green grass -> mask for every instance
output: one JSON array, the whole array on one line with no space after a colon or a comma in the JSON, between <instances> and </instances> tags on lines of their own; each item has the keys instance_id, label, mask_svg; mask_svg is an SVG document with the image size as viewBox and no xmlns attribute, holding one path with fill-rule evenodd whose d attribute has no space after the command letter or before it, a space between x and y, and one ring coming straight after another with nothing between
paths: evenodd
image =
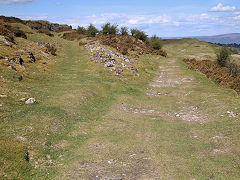
<instances>
[{"instance_id":1,"label":"green grass","mask_svg":"<svg viewBox=\"0 0 240 180\"><path fill-rule=\"evenodd\" d=\"M37 72L33 77L24 79L21 83L15 80L8 90L9 97L0 101L5 105L0 109L1 120L0 125L0 176L5 179L91 179L97 176L112 175L134 179L149 179L153 178L170 179L239 179L239 133L240 127L237 118L228 117L227 111L239 112L240 101L236 93L229 89L221 88L202 74L188 69L182 60L186 54L214 58L215 47L203 42L191 40L164 41L163 47L169 54L168 58L145 55L138 60L138 66L140 77L128 76L116 76L102 66L91 61L86 50L77 43L64 40L57 36L50 38L42 34L30 34L28 38L32 41L37 42L41 41L55 43L60 47L56 61L49 61L48 70L44 73ZM148 84L158 77L158 66L167 67L172 59L177 59L172 65L179 67L165 79L189 77L193 79L191 83L175 87L152 88ZM207 116L206 123L189 122L176 118L174 114L189 106L198 107L199 113ZM176 92L180 95L152 97L147 96L146 92L152 89L162 93L171 92ZM26 105L18 100L26 96L36 97L37 103L32 105ZM7 69L3 74L4 78L11 79L12 75ZM23 160L27 150L30 154L30 162ZM213 149L223 150L224 153L214 154ZM189 96L182 95L190 92ZM214 140L217 135L220 139ZM186 102L190 104L181 103Z\"/></svg>"},{"instance_id":2,"label":"green grass","mask_svg":"<svg viewBox=\"0 0 240 180\"><path fill-rule=\"evenodd\" d=\"M102 116L108 112L111 105L122 94L129 94L135 96L139 95L149 79L153 77L149 76L144 76L144 72L142 77L135 79L131 77L122 77L116 76L101 66L93 62L89 59L87 51L79 47L78 43L66 41L57 37L52 39L41 34L30 34L28 38L32 41L39 42L55 42L61 46L62 52L58 52L57 62L48 64L49 68L48 73L36 73L32 79L25 79L21 82L15 82L14 87L10 87L16 92L15 97L10 97L4 101L4 109L0 110L2 115L0 139L1 144L5 144L2 148L0 159L1 164L0 176L5 178L24 179L47 179L52 178L57 175L60 165L71 161L73 152L85 144L93 135L78 134L75 136L70 136L69 134L79 131L79 126L84 124L86 129L91 129L92 124L102 120ZM147 58L143 57L140 71L145 71L154 64L158 65L158 57L154 57L152 61L148 62ZM24 93L37 99L37 103L32 105L26 105L18 100L24 96ZM29 163L24 160L24 154L29 151L31 159ZM5 78L9 78L8 71L4 75ZM50 159L46 158L50 154Z\"/></svg>"}]
</instances>

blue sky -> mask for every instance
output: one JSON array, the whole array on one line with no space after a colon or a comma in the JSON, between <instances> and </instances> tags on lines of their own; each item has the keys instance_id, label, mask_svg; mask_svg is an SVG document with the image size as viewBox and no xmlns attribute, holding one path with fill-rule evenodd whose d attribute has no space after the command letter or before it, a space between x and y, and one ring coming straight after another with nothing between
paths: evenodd
<instances>
[{"instance_id":1,"label":"blue sky","mask_svg":"<svg viewBox=\"0 0 240 180\"><path fill-rule=\"evenodd\" d=\"M145 31L150 35L156 34L161 37L191 36L212 35L227 33L240 33L240 0L156 0L75 0L0 0L0 15L19 17L23 19L44 20L48 20L52 22L74 25L72 26L76 27L79 25L86 26L90 23L94 24L98 27L107 22L116 23L122 26L127 26L131 28L137 28Z\"/></svg>"}]
</instances>

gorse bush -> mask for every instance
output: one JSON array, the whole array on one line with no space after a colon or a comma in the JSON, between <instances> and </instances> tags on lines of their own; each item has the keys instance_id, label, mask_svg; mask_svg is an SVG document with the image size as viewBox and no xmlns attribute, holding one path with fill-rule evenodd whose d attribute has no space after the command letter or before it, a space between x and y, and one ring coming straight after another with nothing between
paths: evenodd
<instances>
[{"instance_id":1,"label":"gorse bush","mask_svg":"<svg viewBox=\"0 0 240 180\"><path fill-rule=\"evenodd\" d=\"M122 34L120 35L129 35L128 32L128 28L126 27L121 27L120 33Z\"/></svg>"},{"instance_id":2,"label":"gorse bush","mask_svg":"<svg viewBox=\"0 0 240 180\"><path fill-rule=\"evenodd\" d=\"M95 37L97 33L99 33L98 29L92 24L90 24L87 29L87 35L90 37Z\"/></svg>"},{"instance_id":3,"label":"gorse bush","mask_svg":"<svg viewBox=\"0 0 240 180\"><path fill-rule=\"evenodd\" d=\"M150 45L156 50L160 50L162 47L162 42L160 38L155 35L151 37L149 41Z\"/></svg>"},{"instance_id":4,"label":"gorse bush","mask_svg":"<svg viewBox=\"0 0 240 180\"><path fill-rule=\"evenodd\" d=\"M228 48L223 46L224 47L221 47L219 51L216 53L217 59L217 64L222 67L225 67L229 61L230 52Z\"/></svg>"},{"instance_id":5,"label":"gorse bush","mask_svg":"<svg viewBox=\"0 0 240 180\"><path fill-rule=\"evenodd\" d=\"M131 35L134 36L135 36L138 30L136 29L131 29Z\"/></svg>"},{"instance_id":6,"label":"gorse bush","mask_svg":"<svg viewBox=\"0 0 240 180\"><path fill-rule=\"evenodd\" d=\"M86 28L82 26L78 26L77 31L79 34L86 34L87 32Z\"/></svg>"},{"instance_id":7,"label":"gorse bush","mask_svg":"<svg viewBox=\"0 0 240 180\"><path fill-rule=\"evenodd\" d=\"M136 38L137 39L141 40L146 43L148 43L148 35L143 31L141 31L136 29L132 29L131 32L132 36Z\"/></svg>"},{"instance_id":8,"label":"gorse bush","mask_svg":"<svg viewBox=\"0 0 240 180\"><path fill-rule=\"evenodd\" d=\"M103 25L102 28L102 32L101 30L102 34L117 34L119 32L118 27L119 26L115 24L111 25L111 23L107 23Z\"/></svg>"}]
</instances>

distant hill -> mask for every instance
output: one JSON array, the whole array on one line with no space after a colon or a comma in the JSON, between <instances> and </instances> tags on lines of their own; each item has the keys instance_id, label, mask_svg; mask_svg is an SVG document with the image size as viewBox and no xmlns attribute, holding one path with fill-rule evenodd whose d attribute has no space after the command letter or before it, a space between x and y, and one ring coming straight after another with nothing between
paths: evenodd
<instances>
[{"instance_id":1,"label":"distant hill","mask_svg":"<svg viewBox=\"0 0 240 180\"><path fill-rule=\"evenodd\" d=\"M200 40L209 42L213 43L228 44L232 44L237 43L235 44L240 44L240 33L234 33L230 34L226 34L213 36L207 36L193 37L198 39Z\"/></svg>"}]
</instances>

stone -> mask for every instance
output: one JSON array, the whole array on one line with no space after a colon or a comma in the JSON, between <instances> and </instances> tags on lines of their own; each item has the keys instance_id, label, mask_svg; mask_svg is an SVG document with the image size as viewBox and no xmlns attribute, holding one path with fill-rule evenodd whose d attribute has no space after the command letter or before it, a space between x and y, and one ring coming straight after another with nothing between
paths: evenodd
<instances>
[{"instance_id":1,"label":"stone","mask_svg":"<svg viewBox=\"0 0 240 180\"><path fill-rule=\"evenodd\" d=\"M29 52L29 58L34 62L36 62L36 58L34 56L32 52Z\"/></svg>"},{"instance_id":2,"label":"stone","mask_svg":"<svg viewBox=\"0 0 240 180\"><path fill-rule=\"evenodd\" d=\"M32 98L30 98L24 103L27 104L32 104L36 102L36 100L35 99L31 97Z\"/></svg>"},{"instance_id":3,"label":"stone","mask_svg":"<svg viewBox=\"0 0 240 180\"><path fill-rule=\"evenodd\" d=\"M230 117L231 117L235 118L236 116L236 114L235 113L231 111L227 111L227 112L229 116Z\"/></svg>"},{"instance_id":4,"label":"stone","mask_svg":"<svg viewBox=\"0 0 240 180\"><path fill-rule=\"evenodd\" d=\"M0 104L0 107L3 107L3 104Z\"/></svg>"},{"instance_id":5,"label":"stone","mask_svg":"<svg viewBox=\"0 0 240 180\"><path fill-rule=\"evenodd\" d=\"M116 68L115 71L117 74L121 74L123 71L123 69L121 68Z\"/></svg>"},{"instance_id":6,"label":"stone","mask_svg":"<svg viewBox=\"0 0 240 180\"><path fill-rule=\"evenodd\" d=\"M30 98L26 97L25 98L21 98L20 101L24 102L28 100Z\"/></svg>"},{"instance_id":7,"label":"stone","mask_svg":"<svg viewBox=\"0 0 240 180\"><path fill-rule=\"evenodd\" d=\"M13 66L11 65L7 67L10 68L8 69L15 70L16 72L17 69Z\"/></svg>"},{"instance_id":8,"label":"stone","mask_svg":"<svg viewBox=\"0 0 240 180\"><path fill-rule=\"evenodd\" d=\"M106 67L113 67L114 65L114 63L112 62L108 62L103 66Z\"/></svg>"},{"instance_id":9,"label":"stone","mask_svg":"<svg viewBox=\"0 0 240 180\"><path fill-rule=\"evenodd\" d=\"M0 95L0 98L7 98L7 95Z\"/></svg>"}]
</instances>

